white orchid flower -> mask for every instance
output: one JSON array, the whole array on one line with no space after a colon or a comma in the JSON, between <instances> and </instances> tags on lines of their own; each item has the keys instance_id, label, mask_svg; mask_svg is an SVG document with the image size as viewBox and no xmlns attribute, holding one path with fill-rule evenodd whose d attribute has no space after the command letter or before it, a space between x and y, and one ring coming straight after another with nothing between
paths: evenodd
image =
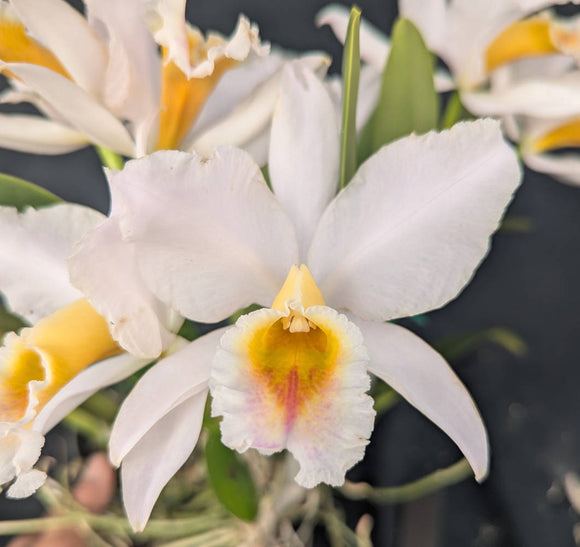
<instances>
[{"instance_id":1,"label":"white orchid flower","mask_svg":"<svg viewBox=\"0 0 580 547\"><path fill-rule=\"evenodd\" d=\"M267 56L269 45L260 44L257 27L241 15L236 29L229 39L212 32L206 37L185 22L185 0L85 0L87 19L63 0L3 0L0 4L0 69L13 81L14 89L4 94L5 102L33 101L47 117L16 114L0 114L0 146L33 153L58 154L78 149L91 142L132 158L159 149L195 149L205 155L217 144L237 144L256 152L258 161L265 155L264 146L283 59L281 54ZM329 63L324 55L312 55L311 62L321 67Z\"/></svg>"},{"instance_id":2,"label":"white orchid flower","mask_svg":"<svg viewBox=\"0 0 580 547\"><path fill-rule=\"evenodd\" d=\"M60 204L39 210L29 209L22 213L7 207L0 207L0 287L9 309L34 326L22 328L19 334L8 333L0 350L0 485L15 480L6 493L10 497L25 497L33 493L46 479L45 473L33 468L40 455L46 433L68 413L99 389L121 380L150 361L124 353L110 334L107 322L88 303L80 292L70 285L65 259L71 254L74 242L104 219L103 215L87 207L69 204Z\"/></svg>"},{"instance_id":3,"label":"white orchid flower","mask_svg":"<svg viewBox=\"0 0 580 547\"><path fill-rule=\"evenodd\" d=\"M338 194L339 131L333 104L323 84L306 66L297 63L285 68L271 133L269 168L273 192L268 188L258 166L245 152L231 147L219 148L210 159L171 150L128 162L123 171L111 173L110 182L122 238L132 245L140 276L157 298L187 318L204 322L217 322L253 302L267 307L239 319L235 326L206 334L146 373L123 403L111 434L110 457L121 469L124 502L130 522L137 531L144 527L162 487L186 460L196 444L210 382L215 416L221 414L223 442L241 451L253 447L266 454L288 448L301 465L297 480L308 487L323 482L340 485L348 468L361 459L373 427L372 400L366 394L370 384L369 372L384 380L451 436L468 458L479 481L487 475L488 451L486 431L470 395L443 358L410 331L386 321L440 307L458 294L488 250L489 239L521 178L515 155L502 138L498 123L489 120L461 124L450 131L403 139L385 147L363 164L347 188ZM87 258L95 251L99 233L89 234L69 263L74 284L94 287L86 296L97 309L111 300L103 297L110 279L99 280ZM102 238L100 260L106 261L107 242Z\"/></svg>"}]
</instances>

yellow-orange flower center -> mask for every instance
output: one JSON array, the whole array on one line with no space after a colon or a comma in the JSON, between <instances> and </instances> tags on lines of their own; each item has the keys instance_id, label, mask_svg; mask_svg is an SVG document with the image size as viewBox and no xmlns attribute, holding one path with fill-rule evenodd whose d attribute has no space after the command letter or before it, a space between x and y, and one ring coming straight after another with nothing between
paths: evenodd
<instances>
[{"instance_id":1,"label":"yellow-orange flower center","mask_svg":"<svg viewBox=\"0 0 580 547\"><path fill-rule=\"evenodd\" d=\"M253 331L248 342L248 354L251 372L263 395L275 408L285 416L285 427L287 431L291 428L297 416L308 411L308 402L317 397L334 377L340 351L340 334L333 329L331 324L317 324L308 318L308 307L325 304L322 297L307 267L303 265L299 269L294 265L272 307L289 314L277 320L268 320Z\"/></svg>"},{"instance_id":2,"label":"yellow-orange flower center","mask_svg":"<svg viewBox=\"0 0 580 547\"><path fill-rule=\"evenodd\" d=\"M174 149L178 148L194 123L211 93L225 72L236 66L238 62L233 59L223 56L214 60L214 69L211 74L202 78L188 78L178 66L172 62L166 63L168 52L167 48L162 48L163 58L161 104L159 137L156 149ZM190 61L193 66L206 59L208 50L216 45L219 39L211 35L206 42L199 33L189 29L188 36L190 52Z\"/></svg>"},{"instance_id":3,"label":"yellow-orange flower center","mask_svg":"<svg viewBox=\"0 0 580 547\"><path fill-rule=\"evenodd\" d=\"M6 338L7 345L2 349L3 361L0 365L0 421L14 422L23 418L32 404L37 413L51 397L80 372L92 363L119 353L122 351L111 337L106 320L96 312L86 300L81 299L38 322L34 327L23 329L20 336L12 335Z\"/></svg>"},{"instance_id":4,"label":"yellow-orange flower center","mask_svg":"<svg viewBox=\"0 0 580 547\"><path fill-rule=\"evenodd\" d=\"M499 34L488 47L485 54L486 68L489 73L502 65L526 58L547 55L557 53L559 50L553 42L551 35L552 22L548 18L536 16L514 23Z\"/></svg>"},{"instance_id":5,"label":"yellow-orange flower center","mask_svg":"<svg viewBox=\"0 0 580 547\"><path fill-rule=\"evenodd\" d=\"M50 69L68 78L70 78L67 72L55 56L47 49L27 34L24 25L8 13L5 7L3 11L0 6L0 60L4 62L18 62L36 64Z\"/></svg>"}]
</instances>

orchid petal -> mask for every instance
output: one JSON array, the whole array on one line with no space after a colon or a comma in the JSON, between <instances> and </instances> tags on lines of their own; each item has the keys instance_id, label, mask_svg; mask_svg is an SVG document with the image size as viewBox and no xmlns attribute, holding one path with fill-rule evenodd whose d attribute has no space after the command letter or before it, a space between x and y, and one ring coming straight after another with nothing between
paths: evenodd
<instances>
[{"instance_id":1,"label":"orchid petal","mask_svg":"<svg viewBox=\"0 0 580 547\"><path fill-rule=\"evenodd\" d=\"M362 165L350 184L330 205L322 217L309 252L308 265L328 305L354 313L363 319L384 320L413 315L440 307L455 297L467 283L488 250L490 236L497 227L505 208L520 181L521 175L516 155L503 139L498 122L489 119L473 122L463 122L444 132L404 138L384 147Z\"/></svg>"},{"instance_id":2,"label":"orchid petal","mask_svg":"<svg viewBox=\"0 0 580 547\"><path fill-rule=\"evenodd\" d=\"M95 143L112 149L124 155L133 155L134 145L128 132L120 121L79 87L64 77L44 67L25 63L1 63L0 70L9 72L20 79L27 85L35 91L65 120L74 128L85 135Z\"/></svg>"},{"instance_id":3,"label":"orchid petal","mask_svg":"<svg viewBox=\"0 0 580 547\"><path fill-rule=\"evenodd\" d=\"M547 174L563 182L576 186L580 186L580 158L576 155L570 154L558 155L523 153L523 161L527 166L536 171Z\"/></svg>"},{"instance_id":4,"label":"orchid petal","mask_svg":"<svg viewBox=\"0 0 580 547\"><path fill-rule=\"evenodd\" d=\"M207 390L211 363L218 346L219 340L225 329L218 329L193 341L184 348L161 360L144 375L125 399L116 418L110 438L109 449L111 461L116 465L120 465L123 460L148 433L158 423L168 414L186 400Z\"/></svg>"},{"instance_id":5,"label":"orchid petal","mask_svg":"<svg viewBox=\"0 0 580 547\"><path fill-rule=\"evenodd\" d=\"M157 46L143 20L143 0L85 0L88 18L93 27L99 30L109 49L109 60L104 78L103 93L103 103L120 118L132 121L135 136L139 134L141 124L145 123L155 116L160 103L160 87L161 77L159 67L161 61L157 50Z\"/></svg>"},{"instance_id":6,"label":"orchid petal","mask_svg":"<svg viewBox=\"0 0 580 547\"><path fill-rule=\"evenodd\" d=\"M58 123L35 116L13 114L5 115L0 113L0 147L35 154L63 154L80 149L88 144L87 138L81 133Z\"/></svg>"},{"instance_id":7,"label":"orchid petal","mask_svg":"<svg viewBox=\"0 0 580 547\"><path fill-rule=\"evenodd\" d=\"M257 141L269 130L280 87L282 69L276 70L267 78L257 85L253 91L240 101L239 97L245 86L237 84L240 76L233 82L228 77L244 70L245 64L238 69L227 72L221 80L227 83L231 81L232 88L241 90L236 98L237 104L229 114L202 129L197 129L205 122L203 118L194 128L194 134L189 143L183 149L195 151L208 157L217 146L230 145L245 147L250 143ZM317 72L325 71L329 61L326 55L313 54L304 56L297 61ZM208 116L217 110L216 103L212 101L215 93L212 93L207 106L211 107ZM259 148L255 157L258 162L267 151L267 146ZM266 66L265 60L271 57L256 60L251 64L262 63ZM216 99L225 98L222 91ZM233 103L234 94L230 93L230 99ZM220 109L225 105L220 102ZM216 90L220 89L221 81Z\"/></svg>"},{"instance_id":8,"label":"orchid petal","mask_svg":"<svg viewBox=\"0 0 580 547\"><path fill-rule=\"evenodd\" d=\"M461 94L462 103L472 112L478 115L487 115L502 116L514 114L527 115L537 117L562 117L580 114L580 75L575 73L556 80L544 80L538 79L521 82L500 90L494 88L490 91L466 92Z\"/></svg>"},{"instance_id":9,"label":"orchid petal","mask_svg":"<svg viewBox=\"0 0 580 547\"><path fill-rule=\"evenodd\" d=\"M122 464L121 473L123 500L129 521L135 531L143 530L148 520L153 507L162 489L185 462L195 447L201 430L207 394L207 388L182 402L157 422L125 457Z\"/></svg>"},{"instance_id":10,"label":"orchid petal","mask_svg":"<svg viewBox=\"0 0 580 547\"><path fill-rule=\"evenodd\" d=\"M290 267L298 257L293 227L279 204L269 190L258 167L247 153L230 147L219 148L210 159L175 151L161 151L142 159L128 162L123 171L113 175L111 182L123 205L124 214L121 220L121 230L127 241L134 243L140 270L147 284L160 300L171 306L182 315L202 322L215 322L254 302L269 305L277 293Z\"/></svg>"},{"instance_id":11,"label":"orchid petal","mask_svg":"<svg viewBox=\"0 0 580 547\"><path fill-rule=\"evenodd\" d=\"M438 51L446 38L448 15L448 10L453 9L447 7L447 0L431 0L427 3L420 0L399 0L399 7L401 16L410 20L417 28L420 32L428 48L433 51Z\"/></svg>"},{"instance_id":12,"label":"orchid petal","mask_svg":"<svg viewBox=\"0 0 580 547\"><path fill-rule=\"evenodd\" d=\"M377 72L382 73L390 50L390 43L386 35L363 18L360 25L360 53L361 59L374 67ZM350 9L344 6L335 4L331 4L319 11L316 17L316 26L329 25L337 38L343 45L345 41L350 13Z\"/></svg>"},{"instance_id":13,"label":"orchid petal","mask_svg":"<svg viewBox=\"0 0 580 547\"><path fill-rule=\"evenodd\" d=\"M6 493L8 498L18 499L28 497L35 493L45 482L47 477L46 473L36 469L31 469L19 474L13 484L8 489Z\"/></svg>"},{"instance_id":14,"label":"orchid petal","mask_svg":"<svg viewBox=\"0 0 580 547\"><path fill-rule=\"evenodd\" d=\"M315 74L298 61L287 65L283 71L279 99L272 123L269 160L269 170L272 187L277 197L295 226L301 253L305 254L321 214L336 193L339 176L340 146L340 132L333 103L324 86Z\"/></svg>"},{"instance_id":15,"label":"orchid petal","mask_svg":"<svg viewBox=\"0 0 580 547\"><path fill-rule=\"evenodd\" d=\"M106 62L106 51L104 45L81 14L66 2L61 0L44 0L40 3L36 0L11 0L11 4L31 34L48 48L57 57L74 81L88 93L98 99L104 74Z\"/></svg>"},{"instance_id":16,"label":"orchid petal","mask_svg":"<svg viewBox=\"0 0 580 547\"><path fill-rule=\"evenodd\" d=\"M110 218L88 233L78 244L68 262L71 283L81 291L99 313L107 319L112 336L123 348L137 356L147 358L157 357L173 341L174 336L171 332L172 315L170 310L159 301L144 284L136 262L134 245L124 242L121 237L117 215L113 214Z\"/></svg>"},{"instance_id":17,"label":"orchid petal","mask_svg":"<svg viewBox=\"0 0 580 547\"><path fill-rule=\"evenodd\" d=\"M369 370L388 384L399 393L410 403L442 429L460 448L472 467L478 481L484 480L487 474L489 462L488 441L485 427L474 403L467 390L444 359L426 343L408 330L393 324L356 320L357 326L361 329L370 357Z\"/></svg>"},{"instance_id":18,"label":"orchid petal","mask_svg":"<svg viewBox=\"0 0 580 547\"><path fill-rule=\"evenodd\" d=\"M139 359L130 354L123 354L106 359L87 368L78 374L50 399L34 419L32 430L45 434L49 431L68 414L97 391L105 387L119 382L132 374L150 362L148 359Z\"/></svg>"},{"instance_id":19,"label":"orchid petal","mask_svg":"<svg viewBox=\"0 0 580 547\"><path fill-rule=\"evenodd\" d=\"M70 285L65 260L72 250L73 244L104 218L102 214L89 208L73 204L59 204L37 210L31 208L20 214L14 208L0 207L0 229L3 236L0 241L0 285L10 308L33 324L83 296Z\"/></svg>"}]
</instances>

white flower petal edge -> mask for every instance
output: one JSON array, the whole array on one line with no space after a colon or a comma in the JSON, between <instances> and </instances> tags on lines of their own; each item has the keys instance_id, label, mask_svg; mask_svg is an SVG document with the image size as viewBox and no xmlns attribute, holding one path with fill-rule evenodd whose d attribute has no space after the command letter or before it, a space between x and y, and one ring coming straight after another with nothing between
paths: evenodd
<instances>
[{"instance_id":1,"label":"white flower petal edge","mask_svg":"<svg viewBox=\"0 0 580 547\"><path fill-rule=\"evenodd\" d=\"M123 171L112 175L111 183L123 203L124 213L121 219L121 232L126 241L134 242L140 271L149 287L157 296L183 316L203 322L215 322L254 302L269 305L277 293L290 267L297 259L297 249L293 226L277 201L268 188L258 167L248 154L238 149L225 147L217 149L210 159L175 151L162 151L143 159L128 162ZM158 214L165 209L167 215Z\"/></svg>"},{"instance_id":2,"label":"white flower petal edge","mask_svg":"<svg viewBox=\"0 0 580 547\"><path fill-rule=\"evenodd\" d=\"M155 358L171 344L174 338L173 332L182 320L174 315L170 309L159 301L145 285L137 267L134 245L122 241L117 213L113 211L110 217L85 235L74 247L74 254L67 260L71 283L81 291L99 313L107 319L112 336L123 348L137 356L147 358ZM109 177L115 176L109 172Z\"/></svg>"},{"instance_id":3,"label":"white flower petal edge","mask_svg":"<svg viewBox=\"0 0 580 547\"><path fill-rule=\"evenodd\" d=\"M461 98L465 106L472 112L478 115L487 115L502 116L514 114L527 115L537 117L562 117L580 114L580 73L571 73L560 79L542 80L537 78L514 84L504 89L498 89L494 88L490 91L466 92L462 93Z\"/></svg>"},{"instance_id":4,"label":"white flower petal edge","mask_svg":"<svg viewBox=\"0 0 580 547\"><path fill-rule=\"evenodd\" d=\"M62 203L36 210L31 208L20 214L16 209L8 207L0 207L0 228L2 235L0 242L0 286L10 308L32 324L82 297L82 294L70 285L65 260L71 253L74 243L105 218L102 214L92 209L79 205Z\"/></svg>"},{"instance_id":5,"label":"white flower petal edge","mask_svg":"<svg viewBox=\"0 0 580 547\"><path fill-rule=\"evenodd\" d=\"M34 419L32 430L45 434L49 431L69 413L81 404L98 390L121 381L129 376L151 361L147 359L139 359L127 353L109 358L90 366L76 376L51 398Z\"/></svg>"},{"instance_id":6,"label":"white flower petal edge","mask_svg":"<svg viewBox=\"0 0 580 547\"><path fill-rule=\"evenodd\" d=\"M59 0L44 0L40 2L33 0L11 0L11 4L32 36L54 53L73 80L82 88L91 95L98 97L105 71L107 55L106 49L86 20L80 13L66 2ZM71 39L74 35L74 47L71 47Z\"/></svg>"},{"instance_id":7,"label":"white flower petal edge","mask_svg":"<svg viewBox=\"0 0 580 547\"><path fill-rule=\"evenodd\" d=\"M12 114L0 114L0 147L5 147L22 152L37 154L63 154L77 150L87 145L88 141L84 135L68 127L52 121L35 116Z\"/></svg>"},{"instance_id":8,"label":"white flower petal edge","mask_svg":"<svg viewBox=\"0 0 580 547\"><path fill-rule=\"evenodd\" d=\"M340 146L340 132L333 103L324 85L314 73L300 62L290 62L283 70L279 97L272 123L268 169L273 190L295 226L303 262L314 231L322 213L336 193L339 176Z\"/></svg>"},{"instance_id":9,"label":"white flower petal edge","mask_svg":"<svg viewBox=\"0 0 580 547\"><path fill-rule=\"evenodd\" d=\"M40 95L54 110L58 115L75 129L84 134L91 140L96 143L112 149L121 154L131 156L134 152L134 144L129 133L120 120L114 117L110 112L74 83L62 76L42 66L24 63L0 63L0 71L8 71Z\"/></svg>"},{"instance_id":10,"label":"white flower petal edge","mask_svg":"<svg viewBox=\"0 0 580 547\"><path fill-rule=\"evenodd\" d=\"M503 138L498 121L480 120L475 122L463 122L444 132L404 138L383 148L361 166L352 181L327 208L318 227L309 252L308 265L328 305L340 310L349 311L364 319L379 321L413 315L440 307L455 297L468 282L488 250L490 236L496 229L505 209L520 181L521 174L516 155Z\"/></svg>"},{"instance_id":11,"label":"white flower petal edge","mask_svg":"<svg viewBox=\"0 0 580 547\"><path fill-rule=\"evenodd\" d=\"M0 485L17 478L8 490L7 497L22 498L30 495L46 481L46 474L32 468L38 459L45 439L40 433L16 428L11 424L0 421Z\"/></svg>"},{"instance_id":12,"label":"white flower petal edge","mask_svg":"<svg viewBox=\"0 0 580 547\"><path fill-rule=\"evenodd\" d=\"M358 326L362 331L365 344L368 349L370 358L369 371L376 375L398 392L410 403L442 429L461 449L474 471L476 480L482 481L487 477L489 462L489 454L487 434L483 422L473 401L467 390L444 359L424 341L404 328L393 324L356 320Z\"/></svg>"},{"instance_id":13,"label":"white flower petal edge","mask_svg":"<svg viewBox=\"0 0 580 547\"><path fill-rule=\"evenodd\" d=\"M123 500L129 522L136 532L143 531L156 500L164 486L186 461L196 445L201 429L207 393L206 389L181 403L158 421L126 456L122 463L121 474Z\"/></svg>"},{"instance_id":14,"label":"white flower petal edge","mask_svg":"<svg viewBox=\"0 0 580 547\"><path fill-rule=\"evenodd\" d=\"M336 486L343 484L346 471L362 458L372 430L374 418L373 400L365 393L371 385L366 371L367 355L359 329L344 316L325 306L311 306L303 315L317 327L307 335L321 335L323 340L312 339L299 350L310 356L311 344L322 344L323 361L315 364L296 358L294 352L286 363L282 345L280 359L269 364L260 359L260 344L265 343L267 351L272 351L264 340L270 335L255 334L264 332L271 333L277 321L289 314L273 309L263 309L242 317L223 336L213 362L210 388L213 396L212 416L223 416L221 427L223 444L242 452L251 447L267 455L288 448L301 466L295 480L304 487L313 487L321 482ZM281 336L300 337L300 333L286 333Z\"/></svg>"},{"instance_id":15,"label":"white flower petal edge","mask_svg":"<svg viewBox=\"0 0 580 547\"><path fill-rule=\"evenodd\" d=\"M162 359L143 376L125 399L119 411L112 430L109 445L110 458L114 465L119 466L125 457L158 421L187 399L207 390L212 359L219 341L225 330L222 328L200 337L175 353ZM152 459L149 465L153 466L157 463Z\"/></svg>"}]
</instances>

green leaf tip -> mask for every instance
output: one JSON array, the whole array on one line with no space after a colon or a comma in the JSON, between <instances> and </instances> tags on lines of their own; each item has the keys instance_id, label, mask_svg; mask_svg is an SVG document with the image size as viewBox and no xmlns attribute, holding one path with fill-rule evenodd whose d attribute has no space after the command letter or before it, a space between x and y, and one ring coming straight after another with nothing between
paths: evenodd
<instances>
[{"instance_id":1,"label":"green leaf tip","mask_svg":"<svg viewBox=\"0 0 580 547\"><path fill-rule=\"evenodd\" d=\"M434 87L433 58L419 32L410 20L400 19L394 25L392 36L392 47L384 69L379 101L371 122L373 127L372 152L401 137L414 133L425 133L437 127L439 107L439 99Z\"/></svg>"},{"instance_id":2,"label":"green leaf tip","mask_svg":"<svg viewBox=\"0 0 580 547\"><path fill-rule=\"evenodd\" d=\"M354 175L357 166L356 141L356 112L360 74L360 25L361 11L358 6L354 5L351 9L346 38L343 53L342 75L343 103L341 134L340 185L340 189L344 187Z\"/></svg>"},{"instance_id":3,"label":"green leaf tip","mask_svg":"<svg viewBox=\"0 0 580 547\"><path fill-rule=\"evenodd\" d=\"M6 174L0 174L0 205L15 207L20 211L27 207L31 207L38 208L54 204L62 201L59 197L47 190L39 186L25 180Z\"/></svg>"}]
</instances>

